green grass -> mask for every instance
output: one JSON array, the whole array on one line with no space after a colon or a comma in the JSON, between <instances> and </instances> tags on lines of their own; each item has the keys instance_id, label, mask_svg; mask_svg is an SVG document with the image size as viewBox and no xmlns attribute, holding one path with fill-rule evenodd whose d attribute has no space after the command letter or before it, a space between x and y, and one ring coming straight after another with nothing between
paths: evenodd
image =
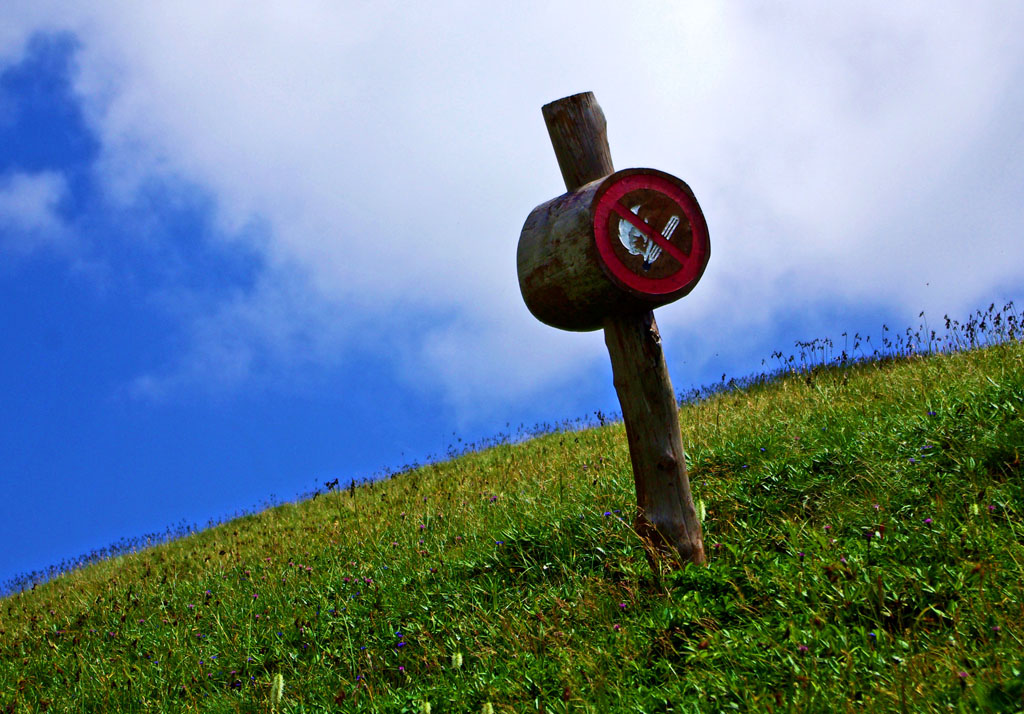
<instances>
[{"instance_id":1,"label":"green grass","mask_svg":"<svg viewBox=\"0 0 1024 714\"><path fill-rule=\"evenodd\" d=\"M1024 493L1024 345L1012 340L983 349L796 372L684 405L680 416L710 564L674 572L653 570L632 528L633 484L623 427L617 424L507 444L249 516L143 551L92 564L0 601L0 711L21 712L350 712L473 712L619 712L915 712L948 711L1015 712L1024 710ZM270 695L277 674L285 685L278 705Z\"/></svg>"}]
</instances>

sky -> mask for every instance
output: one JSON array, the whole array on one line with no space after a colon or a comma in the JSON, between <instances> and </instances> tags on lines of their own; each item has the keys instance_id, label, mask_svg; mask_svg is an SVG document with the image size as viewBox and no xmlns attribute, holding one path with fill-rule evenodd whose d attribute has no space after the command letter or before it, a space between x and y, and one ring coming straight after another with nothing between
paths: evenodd
<instances>
[{"instance_id":1,"label":"sky","mask_svg":"<svg viewBox=\"0 0 1024 714\"><path fill-rule=\"evenodd\" d=\"M0 15L0 485L0 582L178 523L202 523L310 492L329 480L362 480L503 433L618 411L603 335L554 330L531 317L518 290L514 252L528 212L565 190L541 115L542 104L591 90L604 110L615 168L653 167L681 177L693 189L708 222L712 251L706 273L690 295L655 312L676 391L761 372L773 351L793 352L795 341L918 326L921 311L932 324L1024 296L1024 4L1003 2L867 0L858 3L668 2L288 2L178 0L172 2L5 0Z\"/></svg>"}]
</instances>

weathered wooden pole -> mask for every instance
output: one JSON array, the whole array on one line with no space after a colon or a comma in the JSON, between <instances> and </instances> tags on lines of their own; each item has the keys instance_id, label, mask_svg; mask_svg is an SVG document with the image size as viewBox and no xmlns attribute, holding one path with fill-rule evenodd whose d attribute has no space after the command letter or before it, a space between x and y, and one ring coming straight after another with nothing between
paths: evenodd
<instances>
[{"instance_id":1,"label":"weathered wooden pole","mask_svg":"<svg viewBox=\"0 0 1024 714\"><path fill-rule=\"evenodd\" d=\"M635 483L638 510L634 528L654 548L677 557L680 564L705 562L701 527L692 499L679 426L677 405L652 309L687 294L703 274L710 252L706 223L689 186L672 176L648 168L614 172L603 113L592 92L567 97L544 106L542 112L568 193L535 208L523 226L517 256L520 285L526 305L541 321L562 329L582 331L603 328L626 430Z\"/></svg>"},{"instance_id":2,"label":"weathered wooden pole","mask_svg":"<svg viewBox=\"0 0 1024 714\"><path fill-rule=\"evenodd\" d=\"M639 535L660 549L670 546L677 551L682 562L703 563L705 558L701 525L696 512L688 477L678 418L677 404L662 350L660 335L652 310L641 314L609 317L605 323L605 339L611 359L614 383L622 410L634 475L638 511L635 527Z\"/></svg>"}]
</instances>

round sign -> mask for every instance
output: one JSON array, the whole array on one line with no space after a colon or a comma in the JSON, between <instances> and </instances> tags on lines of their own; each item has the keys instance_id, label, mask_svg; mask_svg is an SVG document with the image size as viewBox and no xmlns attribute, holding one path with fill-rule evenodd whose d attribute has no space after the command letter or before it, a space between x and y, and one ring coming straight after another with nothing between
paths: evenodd
<instances>
[{"instance_id":1,"label":"round sign","mask_svg":"<svg viewBox=\"0 0 1024 714\"><path fill-rule=\"evenodd\" d=\"M668 174L650 169L630 169L612 174L599 189L594 201L594 239L606 274L621 287L640 294L661 296L671 293L684 294L692 289L703 273L710 255L710 244L706 222L694 195L684 182Z\"/></svg>"}]
</instances>

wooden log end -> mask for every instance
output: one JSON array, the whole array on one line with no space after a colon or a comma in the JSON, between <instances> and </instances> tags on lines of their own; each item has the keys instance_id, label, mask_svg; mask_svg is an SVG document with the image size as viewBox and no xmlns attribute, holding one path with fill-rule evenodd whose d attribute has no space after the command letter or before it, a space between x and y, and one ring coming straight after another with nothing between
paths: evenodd
<instances>
[{"instance_id":1,"label":"wooden log end","mask_svg":"<svg viewBox=\"0 0 1024 714\"><path fill-rule=\"evenodd\" d=\"M552 144L567 190L573 191L585 184L608 175L614 171L607 134L607 124L605 115L592 92L584 92L560 99L543 106L542 112Z\"/></svg>"}]
</instances>

